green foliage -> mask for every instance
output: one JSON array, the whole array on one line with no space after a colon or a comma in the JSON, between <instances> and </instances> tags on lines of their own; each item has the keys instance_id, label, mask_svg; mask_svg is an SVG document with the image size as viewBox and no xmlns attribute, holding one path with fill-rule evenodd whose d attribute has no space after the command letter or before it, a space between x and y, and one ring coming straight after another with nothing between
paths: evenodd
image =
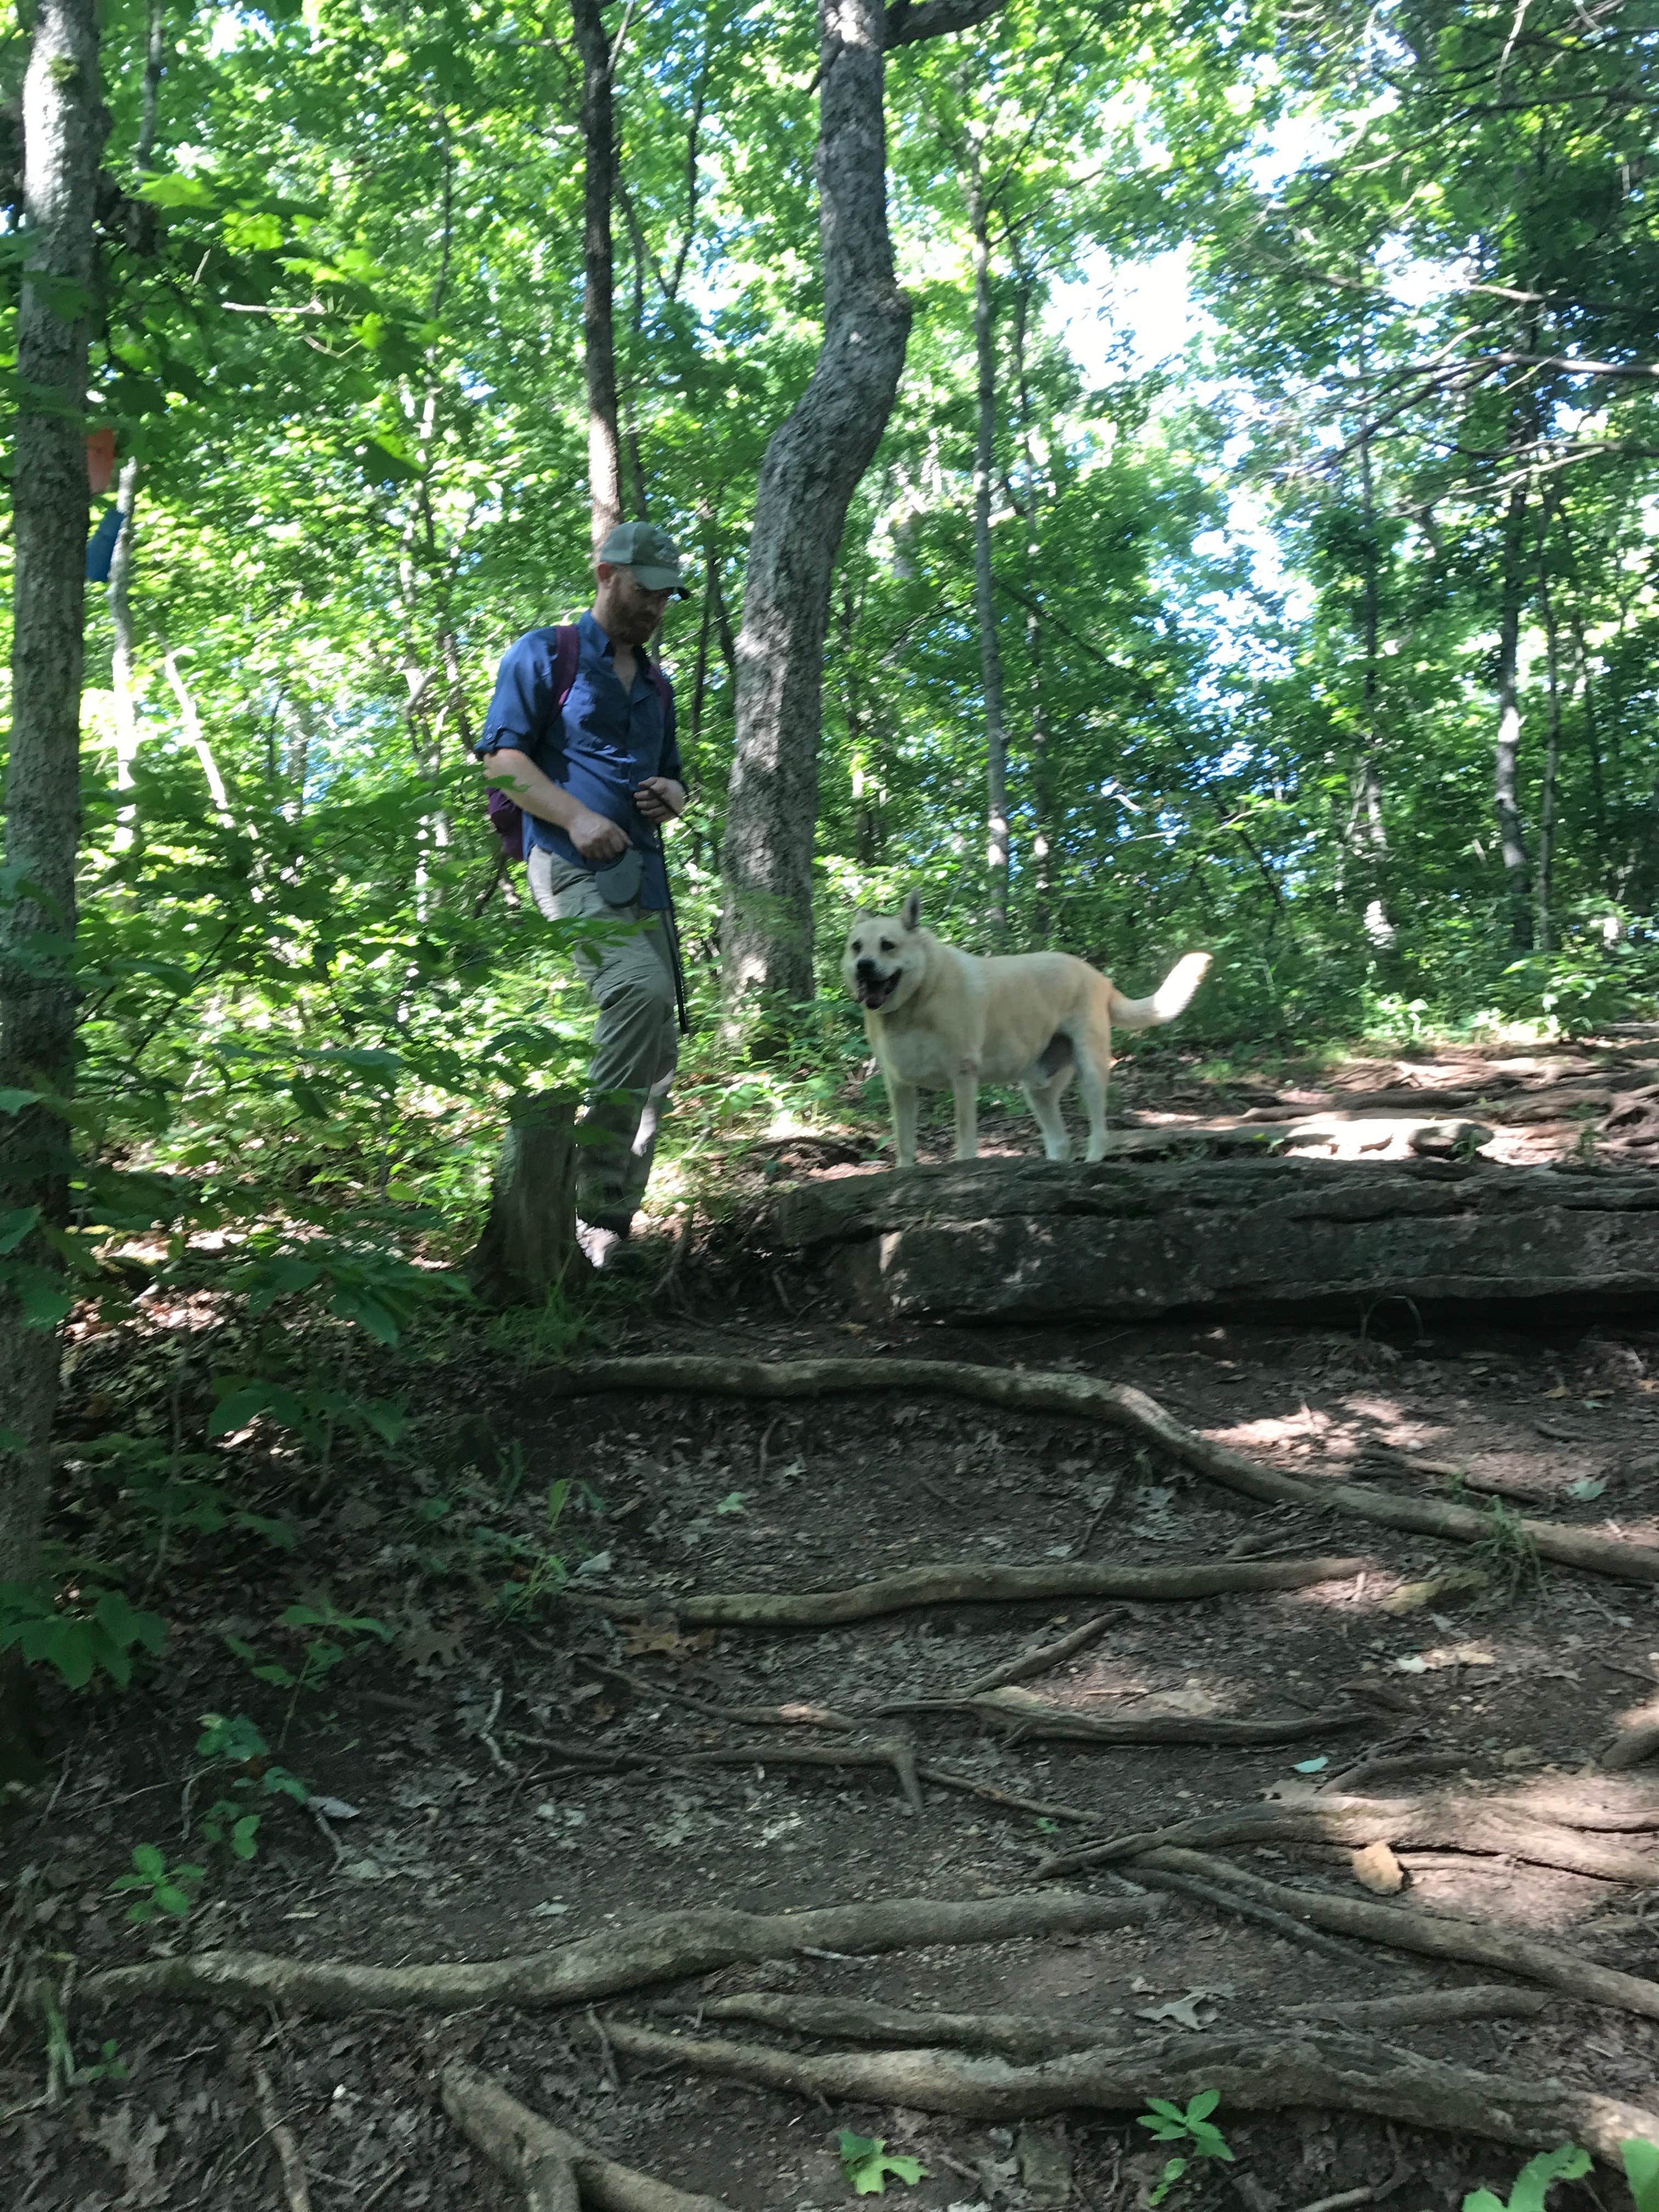
<instances>
[{"instance_id":1,"label":"green foliage","mask_svg":"<svg viewBox=\"0 0 1659 2212\"><path fill-rule=\"evenodd\" d=\"M1485 1510L1487 1529L1474 1547L1474 1559L1486 1576L1494 1593L1510 1602L1524 1591L1542 1586L1542 1562L1522 1517L1498 1499L1492 1499Z\"/></svg>"},{"instance_id":2,"label":"green foliage","mask_svg":"<svg viewBox=\"0 0 1659 2212\"><path fill-rule=\"evenodd\" d=\"M1620 2146L1621 2158L1636 2212L1659 2212L1659 2147L1645 2139L1622 2140Z\"/></svg>"},{"instance_id":3,"label":"green foliage","mask_svg":"<svg viewBox=\"0 0 1659 2212\"><path fill-rule=\"evenodd\" d=\"M1162 2203L1188 2170L1192 2159L1212 2159L1232 2162L1236 2157L1222 2132L1208 2117L1218 2108L1221 2098L1218 2090L1196 2093L1184 2108L1162 2098L1148 2098L1148 2111L1136 2123L1148 2130L1156 2142L1179 2142L1187 2146L1189 2155L1176 2155L1167 2160L1149 2197L1149 2203Z\"/></svg>"},{"instance_id":4,"label":"green foliage","mask_svg":"<svg viewBox=\"0 0 1659 2212\"><path fill-rule=\"evenodd\" d=\"M155 1613L134 1608L122 1591L77 1587L67 1595L51 1582L29 1586L0 1583L0 1650L16 1649L27 1662L52 1666L71 1689L83 1689L100 1671L122 1688L131 1683L137 1653L159 1654L167 1635L167 1624Z\"/></svg>"},{"instance_id":5,"label":"green foliage","mask_svg":"<svg viewBox=\"0 0 1659 2212\"><path fill-rule=\"evenodd\" d=\"M205 1871L202 1865L181 1863L170 1868L161 1850L152 1844L141 1844L132 1850L132 1870L116 1878L111 1885L112 1892L130 1895L125 1917L133 1924L149 1924L159 1913L181 1920L187 1918Z\"/></svg>"},{"instance_id":6,"label":"green foliage","mask_svg":"<svg viewBox=\"0 0 1659 2212\"><path fill-rule=\"evenodd\" d=\"M544 1601L558 1595L569 1577L566 1560L550 1547L571 1493L572 1485L568 1478L559 1478L549 1486L544 1508L547 1545L532 1553L522 1580L511 1581L502 1587L498 1601L503 1617L532 1616Z\"/></svg>"},{"instance_id":7,"label":"green foliage","mask_svg":"<svg viewBox=\"0 0 1659 2212\"><path fill-rule=\"evenodd\" d=\"M1520 2170L1507 2200L1502 2200L1485 2187L1468 2193L1462 2201L1462 2212L1546 2212L1547 2200L1554 2181L1579 2178L1591 2172L1592 2161L1589 2153L1568 2142L1553 2151L1538 2154Z\"/></svg>"},{"instance_id":8,"label":"green foliage","mask_svg":"<svg viewBox=\"0 0 1659 2212\"><path fill-rule=\"evenodd\" d=\"M887 2153L885 2138L866 2138L845 2129L838 2134L837 2148L843 2172L855 2195L885 2194L889 2175L910 2185L923 2179L928 2170L914 2156Z\"/></svg>"},{"instance_id":9,"label":"green foliage","mask_svg":"<svg viewBox=\"0 0 1659 2212\"><path fill-rule=\"evenodd\" d=\"M341 1613L326 1597L289 1606L280 1617L280 1626L294 1630L322 1629L329 1632L311 1636L306 1641L297 1665L292 1666L279 1659L264 1658L245 1638L228 1633L222 1638L228 1649L247 1667L254 1679L290 1692L283 1732L284 1736L301 1694L319 1689L339 1664L367 1639L390 1642L394 1631L379 1619Z\"/></svg>"},{"instance_id":10,"label":"green foliage","mask_svg":"<svg viewBox=\"0 0 1659 2212\"><path fill-rule=\"evenodd\" d=\"M197 1819L198 1832L209 1846L225 1849L233 1858L246 1861L258 1856L257 1838L263 1815L251 1808L261 1799L276 1797L304 1804L311 1796L307 1784L273 1759L263 1732L245 1715L228 1717L204 1714L195 1753L210 1768L218 1764L235 1769L229 1781L230 1796L216 1798Z\"/></svg>"}]
</instances>

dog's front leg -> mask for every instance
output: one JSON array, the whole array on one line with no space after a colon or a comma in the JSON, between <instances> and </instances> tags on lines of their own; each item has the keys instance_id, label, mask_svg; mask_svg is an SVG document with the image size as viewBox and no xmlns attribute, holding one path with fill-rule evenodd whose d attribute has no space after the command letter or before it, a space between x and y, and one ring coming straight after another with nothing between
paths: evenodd
<instances>
[{"instance_id":1,"label":"dog's front leg","mask_svg":"<svg viewBox=\"0 0 1659 2212\"><path fill-rule=\"evenodd\" d=\"M979 1070L975 1066L959 1071L951 1078L955 1112L955 1158L960 1161L975 1158L977 1155L977 1093L979 1084Z\"/></svg>"},{"instance_id":2,"label":"dog's front leg","mask_svg":"<svg viewBox=\"0 0 1659 2212\"><path fill-rule=\"evenodd\" d=\"M900 1081L890 1075L887 1083L894 1123L896 1146L896 1165L901 1169L914 1167L916 1163L916 1141L919 1095L917 1086Z\"/></svg>"}]
</instances>

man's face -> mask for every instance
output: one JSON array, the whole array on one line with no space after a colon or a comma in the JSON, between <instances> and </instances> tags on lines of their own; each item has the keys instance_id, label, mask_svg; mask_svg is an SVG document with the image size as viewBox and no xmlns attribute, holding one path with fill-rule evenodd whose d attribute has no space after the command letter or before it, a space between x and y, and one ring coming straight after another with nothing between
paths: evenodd
<instances>
[{"instance_id":1,"label":"man's face","mask_svg":"<svg viewBox=\"0 0 1659 2212\"><path fill-rule=\"evenodd\" d=\"M595 614L612 642L637 646L647 643L659 626L667 605L674 594L671 589L647 590L638 583L631 568L604 562L598 564Z\"/></svg>"}]
</instances>

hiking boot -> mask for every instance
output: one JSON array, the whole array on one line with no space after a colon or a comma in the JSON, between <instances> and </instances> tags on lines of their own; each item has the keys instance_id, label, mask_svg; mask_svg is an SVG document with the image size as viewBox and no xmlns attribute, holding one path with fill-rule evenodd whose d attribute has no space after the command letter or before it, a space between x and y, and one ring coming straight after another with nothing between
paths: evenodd
<instances>
[{"instance_id":1,"label":"hiking boot","mask_svg":"<svg viewBox=\"0 0 1659 2212\"><path fill-rule=\"evenodd\" d=\"M577 1242L595 1272L619 1277L640 1273L645 1265L644 1255L630 1244L629 1225L611 1222L587 1223L577 1221Z\"/></svg>"}]
</instances>

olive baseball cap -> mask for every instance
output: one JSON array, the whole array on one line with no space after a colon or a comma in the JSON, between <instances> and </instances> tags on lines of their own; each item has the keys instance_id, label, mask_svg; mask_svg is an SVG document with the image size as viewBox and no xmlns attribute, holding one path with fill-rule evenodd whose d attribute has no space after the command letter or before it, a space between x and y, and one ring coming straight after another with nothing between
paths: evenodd
<instances>
[{"instance_id":1,"label":"olive baseball cap","mask_svg":"<svg viewBox=\"0 0 1659 2212\"><path fill-rule=\"evenodd\" d=\"M611 532L598 551L597 561L631 569L638 583L647 591L670 590L683 597L688 594L682 580L679 551L665 532L647 521L623 522Z\"/></svg>"}]
</instances>

